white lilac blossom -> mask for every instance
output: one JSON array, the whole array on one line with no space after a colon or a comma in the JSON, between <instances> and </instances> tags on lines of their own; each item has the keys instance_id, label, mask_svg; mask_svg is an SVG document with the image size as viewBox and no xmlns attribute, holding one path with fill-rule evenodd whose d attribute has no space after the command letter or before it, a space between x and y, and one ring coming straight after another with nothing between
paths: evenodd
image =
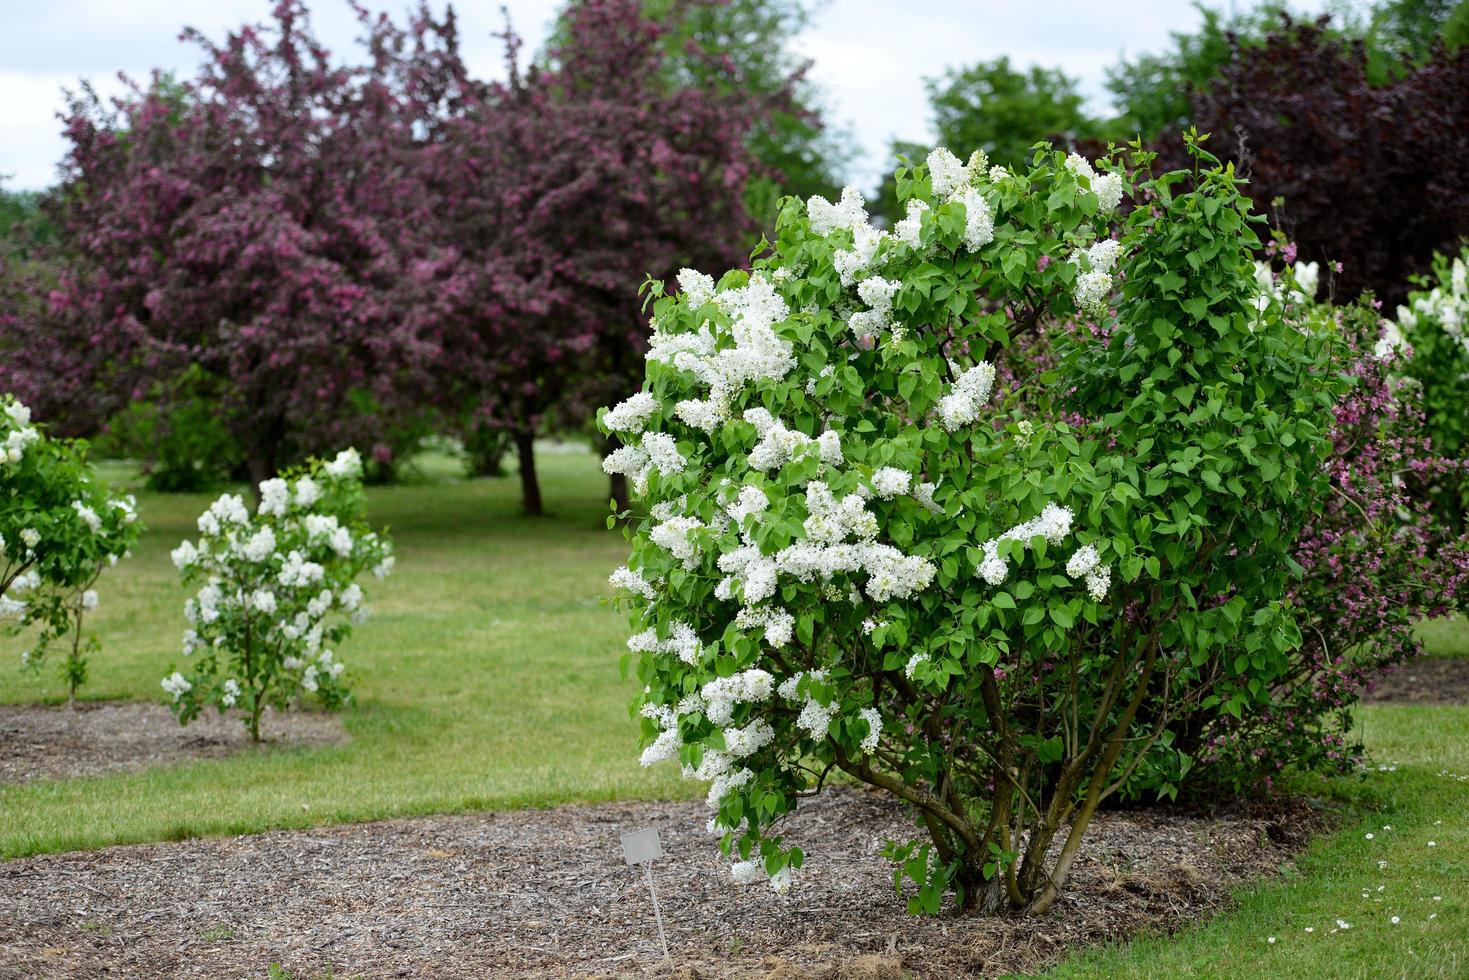
<instances>
[{"instance_id":1,"label":"white lilac blossom","mask_svg":"<svg viewBox=\"0 0 1469 980\"><path fill-rule=\"evenodd\" d=\"M1398 324L1391 320L1382 320L1379 325L1379 339L1374 343L1373 356L1379 360L1387 360L1395 356L1406 348L1407 342Z\"/></svg>"},{"instance_id":2,"label":"white lilac blossom","mask_svg":"<svg viewBox=\"0 0 1469 980\"><path fill-rule=\"evenodd\" d=\"M939 147L929 153L926 160L929 170L931 188L935 196L946 199L954 196L969 184L972 176L970 169L945 147Z\"/></svg>"},{"instance_id":3,"label":"white lilac blossom","mask_svg":"<svg viewBox=\"0 0 1469 980\"><path fill-rule=\"evenodd\" d=\"M645 392L638 392L606 412L603 422L609 430L622 434L635 434L641 432L649 419L659 410L659 403L652 394Z\"/></svg>"},{"instance_id":4,"label":"white lilac blossom","mask_svg":"<svg viewBox=\"0 0 1469 980\"><path fill-rule=\"evenodd\" d=\"M727 725L732 719L734 709L738 704L763 702L770 699L774 690L774 680L771 674L757 667L730 676L713 680L704 685L699 693L706 705L705 715L715 725Z\"/></svg>"},{"instance_id":5,"label":"white lilac blossom","mask_svg":"<svg viewBox=\"0 0 1469 980\"><path fill-rule=\"evenodd\" d=\"M176 671L164 679L161 685L164 691L170 695L176 701L191 689L193 685L186 679L182 673Z\"/></svg>"},{"instance_id":6,"label":"white lilac blossom","mask_svg":"<svg viewBox=\"0 0 1469 980\"><path fill-rule=\"evenodd\" d=\"M979 190L973 187L966 187L953 199L965 206L966 220L964 239L966 248L970 251L976 251L993 240L993 218L989 205Z\"/></svg>"},{"instance_id":7,"label":"white lilac blossom","mask_svg":"<svg viewBox=\"0 0 1469 980\"><path fill-rule=\"evenodd\" d=\"M863 196L854 186L848 185L842 189L839 203L835 205L819 196L808 198L807 209L813 234L826 236L837 230L853 230L866 224L868 219Z\"/></svg>"},{"instance_id":8,"label":"white lilac blossom","mask_svg":"<svg viewBox=\"0 0 1469 980\"><path fill-rule=\"evenodd\" d=\"M656 593L651 585L639 571L631 569L626 566L621 566L609 576L609 583L613 588L630 592L650 600L656 599Z\"/></svg>"},{"instance_id":9,"label":"white lilac blossom","mask_svg":"<svg viewBox=\"0 0 1469 980\"><path fill-rule=\"evenodd\" d=\"M713 301L730 320L727 334L722 327L719 334L733 341L733 345L720 348L714 331L707 324L694 333L670 334L655 329L646 358L692 373L709 392L710 401L717 407L727 405L732 397L750 381L781 379L795 367L792 344L775 334L774 326L790 316L789 307L770 282L756 274L745 286L716 293Z\"/></svg>"},{"instance_id":10,"label":"white lilac blossom","mask_svg":"<svg viewBox=\"0 0 1469 980\"><path fill-rule=\"evenodd\" d=\"M860 745L863 752L869 754L876 750L879 741L882 728L881 716L874 707L865 707L859 710L858 714L868 725L868 732L861 741Z\"/></svg>"},{"instance_id":11,"label":"white lilac blossom","mask_svg":"<svg viewBox=\"0 0 1469 980\"><path fill-rule=\"evenodd\" d=\"M950 363L951 369L957 376L949 392L940 399L938 409L940 421L947 430L953 431L973 423L978 419L982 408L989 400L995 378L995 367L988 362L982 361L975 366L961 372L958 365Z\"/></svg>"},{"instance_id":12,"label":"white lilac blossom","mask_svg":"<svg viewBox=\"0 0 1469 980\"><path fill-rule=\"evenodd\" d=\"M861 225L853 230L854 242L852 248L839 250L833 254L833 261L842 286L851 286L855 282L858 273L870 269L879 264L877 253L887 234L868 225Z\"/></svg>"},{"instance_id":13,"label":"white lilac blossom","mask_svg":"<svg viewBox=\"0 0 1469 980\"><path fill-rule=\"evenodd\" d=\"M906 471L891 467L883 467L873 472L871 480L871 486L873 491L879 498L888 499L907 494L912 483L912 475Z\"/></svg>"},{"instance_id":14,"label":"white lilac blossom","mask_svg":"<svg viewBox=\"0 0 1469 980\"><path fill-rule=\"evenodd\" d=\"M1071 509L1049 502L1037 517L1008 529L998 537L984 542L981 547L982 559L976 573L990 585L1000 585L1008 575L1008 561L998 553L998 545L1004 541L1015 541L1028 549L1033 538L1040 536L1052 545L1060 544L1070 532L1073 516Z\"/></svg>"},{"instance_id":15,"label":"white lilac blossom","mask_svg":"<svg viewBox=\"0 0 1469 980\"><path fill-rule=\"evenodd\" d=\"M1396 312L1396 324L1393 328L1397 346L1402 347L1402 335L1414 333L1423 319L1434 323L1469 355L1469 268L1462 254L1453 260L1449 267L1447 281L1439 280L1431 290L1414 296L1409 305L1399 306Z\"/></svg>"},{"instance_id":16,"label":"white lilac blossom","mask_svg":"<svg viewBox=\"0 0 1469 980\"><path fill-rule=\"evenodd\" d=\"M1095 547L1089 544L1078 549L1069 560L1065 570L1068 577L1075 579L1086 576L1096 568L1099 563L1099 556Z\"/></svg>"},{"instance_id":17,"label":"white lilac blossom","mask_svg":"<svg viewBox=\"0 0 1469 980\"><path fill-rule=\"evenodd\" d=\"M691 537L693 533L704 529L705 525L696 518L684 516L674 516L655 526L650 532L650 539L654 543L668 551L689 570L698 566L698 548L696 540Z\"/></svg>"},{"instance_id":18,"label":"white lilac blossom","mask_svg":"<svg viewBox=\"0 0 1469 980\"><path fill-rule=\"evenodd\" d=\"M1277 277L1268 263L1256 260L1254 264L1257 292L1255 308L1262 311L1269 307L1272 301L1305 304L1313 300L1319 287L1319 264L1314 262L1308 263L1296 262L1291 270L1289 278L1294 283L1287 289L1282 277Z\"/></svg>"},{"instance_id":19,"label":"white lilac blossom","mask_svg":"<svg viewBox=\"0 0 1469 980\"><path fill-rule=\"evenodd\" d=\"M1099 211L1104 214L1114 211L1120 203L1123 189L1121 175L1117 173L1107 173L1099 175L1085 158L1073 152L1066 160L1066 168L1077 176L1086 178L1091 189L1099 199Z\"/></svg>"},{"instance_id":20,"label":"white lilac blossom","mask_svg":"<svg viewBox=\"0 0 1469 980\"><path fill-rule=\"evenodd\" d=\"M712 433L729 418L725 407L707 399L686 399L678 402L675 407L675 415L688 426Z\"/></svg>"},{"instance_id":21,"label":"white lilac blossom","mask_svg":"<svg viewBox=\"0 0 1469 980\"><path fill-rule=\"evenodd\" d=\"M93 508L79 501L73 501L72 506L77 515L88 527L94 534L102 529L102 522L100 517Z\"/></svg>"},{"instance_id":22,"label":"white lilac blossom","mask_svg":"<svg viewBox=\"0 0 1469 980\"><path fill-rule=\"evenodd\" d=\"M706 305L713 297L715 293L715 283L712 277L689 268L682 268L677 275L677 281L680 289L690 307L697 308Z\"/></svg>"},{"instance_id":23,"label":"white lilac blossom","mask_svg":"<svg viewBox=\"0 0 1469 980\"><path fill-rule=\"evenodd\" d=\"M921 232L923 215L931 209L926 202L915 198L908 201L906 205L905 217L894 225L893 236L896 240L916 249L921 245Z\"/></svg>"},{"instance_id":24,"label":"white lilac blossom","mask_svg":"<svg viewBox=\"0 0 1469 980\"><path fill-rule=\"evenodd\" d=\"M355 448L350 447L340 452L333 460L323 464L323 471L329 476L335 479L359 479L362 474L362 465L361 456Z\"/></svg>"}]
</instances>

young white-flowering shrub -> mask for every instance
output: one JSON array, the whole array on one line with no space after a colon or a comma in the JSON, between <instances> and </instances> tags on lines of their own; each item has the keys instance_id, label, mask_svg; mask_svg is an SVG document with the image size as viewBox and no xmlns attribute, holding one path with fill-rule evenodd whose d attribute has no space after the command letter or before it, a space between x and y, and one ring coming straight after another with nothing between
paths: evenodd
<instances>
[{"instance_id":1,"label":"young white-flowering shrub","mask_svg":"<svg viewBox=\"0 0 1469 980\"><path fill-rule=\"evenodd\" d=\"M627 657L642 684L643 764L675 759L687 777L708 782L712 822L740 882L764 876L778 892L798 884L804 854L782 844L779 822L837 769L908 802L928 840L891 843L889 853L917 887L910 908L935 912L949 893L963 907L1047 909L1064 885L1079 840L1117 773L1139 759L1183 712L1259 695L1290 641L1292 624L1280 601L1299 499L1296 473L1322 440L1312 427L1330 401L1284 388L1311 382L1304 338L1257 305L1246 210L1232 174L1214 170L1183 191L1184 173L1148 181L1156 206L1133 210L1118 237L1115 211L1135 181L1122 165L1044 151L1024 173L938 150L895 182L906 215L890 233L871 226L860 194L784 204L773 246L749 270L711 277L685 269L674 295L651 283L652 333L645 389L601 417L623 444L604 465L627 475L649 509L627 526L632 556L611 578L632 613ZM1079 336L1060 369L1018 382L1051 393L1023 416L1015 392L997 389L996 356L1048 317L1104 320L1105 330ZM1232 595L1214 587L1219 574L1241 572Z\"/></svg>"},{"instance_id":2,"label":"young white-flowering shrub","mask_svg":"<svg viewBox=\"0 0 1469 980\"><path fill-rule=\"evenodd\" d=\"M186 724L208 705L241 710L252 739L259 742L260 713L267 704L282 707L302 697L312 697L330 709L340 707L349 697L338 649L354 627L365 620L368 610L359 578L368 572L381 580L394 564L390 541L366 525L359 453L349 448L327 463L318 461L259 484L259 502L253 514L239 495L223 494L198 518L199 539L183 541L171 554L184 582L201 588L184 606L189 628L182 639L186 670L176 670L161 682L181 723Z\"/></svg>"},{"instance_id":3,"label":"young white-flowering shrub","mask_svg":"<svg viewBox=\"0 0 1469 980\"><path fill-rule=\"evenodd\" d=\"M1397 307L1395 320L1384 321L1377 353L1385 358L1400 350L1410 354L1404 362L1404 373L1420 385L1427 430L1436 451L1450 459L1462 459L1469 455L1469 247L1456 256L1435 255L1432 274L1420 280L1405 305ZM1444 473L1430 489L1436 511L1458 529L1469 527L1469 478Z\"/></svg>"},{"instance_id":4,"label":"young white-flowering shrub","mask_svg":"<svg viewBox=\"0 0 1469 980\"><path fill-rule=\"evenodd\" d=\"M83 443L50 438L32 423L29 409L9 395L0 397L0 630L25 636L29 644L22 654L24 666L38 669L57 640L67 645L61 672L72 698L86 677L88 655L100 649L97 639L84 633L84 617L99 604L96 584L102 572L129 553L140 532L132 497L111 494L86 459Z\"/></svg>"}]
</instances>

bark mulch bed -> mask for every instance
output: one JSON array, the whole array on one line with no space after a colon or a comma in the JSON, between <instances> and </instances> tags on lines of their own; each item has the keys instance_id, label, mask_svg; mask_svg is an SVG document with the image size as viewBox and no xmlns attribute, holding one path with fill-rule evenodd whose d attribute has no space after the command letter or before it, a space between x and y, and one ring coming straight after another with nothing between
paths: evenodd
<instances>
[{"instance_id":1,"label":"bark mulch bed","mask_svg":"<svg viewBox=\"0 0 1469 980\"><path fill-rule=\"evenodd\" d=\"M1380 676L1371 691L1364 694L1363 701L1369 703L1463 704L1469 703L1469 657L1439 657L1419 656Z\"/></svg>"},{"instance_id":2,"label":"bark mulch bed","mask_svg":"<svg viewBox=\"0 0 1469 980\"><path fill-rule=\"evenodd\" d=\"M701 803L633 803L427 818L39 856L0 864L0 977L47 976L261 977L277 962L294 978L337 976L625 977L657 974L660 955L644 873L621 862L620 834L653 826L662 834L665 857L654 866L677 975L688 978L857 978L973 976L1040 969L1082 945L1182 925L1227 906L1230 888L1275 872L1330 819L1302 799L1231 805L1211 813L1160 810L1112 811L1099 814L1067 895L1048 917L909 918L877 849L886 838L912 834L902 811L882 796L842 787L808 802L789 823L788 839L805 847L808 863L788 897L775 896L763 885L735 886L704 827L708 814Z\"/></svg>"},{"instance_id":3,"label":"bark mulch bed","mask_svg":"<svg viewBox=\"0 0 1469 980\"><path fill-rule=\"evenodd\" d=\"M136 770L193 759L221 757L249 749L249 738L241 719L209 710L187 726L181 726L165 705L139 702L79 702L74 706L0 705L0 786L40 778L66 778ZM296 712L277 713L267 710L262 716L261 731L270 746L329 745L344 739L340 718L322 713Z\"/></svg>"}]
</instances>

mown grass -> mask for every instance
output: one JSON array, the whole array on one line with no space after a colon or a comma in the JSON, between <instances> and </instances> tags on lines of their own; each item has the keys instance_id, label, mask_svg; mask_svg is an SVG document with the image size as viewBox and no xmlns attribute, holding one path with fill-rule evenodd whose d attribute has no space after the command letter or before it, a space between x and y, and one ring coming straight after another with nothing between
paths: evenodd
<instances>
[{"instance_id":1,"label":"mown grass","mask_svg":"<svg viewBox=\"0 0 1469 980\"><path fill-rule=\"evenodd\" d=\"M1363 778L1334 781L1327 791L1348 801L1353 818L1347 828L1315 843L1283 877L1240 892L1233 911L1173 936L1151 936L1078 955L1045 975L1054 978L1168 978L1229 976L1235 980L1289 978L1469 977L1469 783L1459 777L1469 777L1469 707L1381 705L1361 709L1361 724L1375 764ZM1351 928L1338 929L1338 918Z\"/></svg>"},{"instance_id":2,"label":"mown grass","mask_svg":"<svg viewBox=\"0 0 1469 980\"><path fill-rule=\"evenodd\" d=\"M617 663L626 636L622 615L601 603L608 572L626 559L625 542L606 528L606 484L591 454L545 454L540 462L551 519L519 516L516 479L450 480L442 460L430 460L417 484L369 489L370 518L391 528L398 554L397 570L386 582L367 585L374 615L341 650L359 704L344 714L348 743L320 749L274 749L125 775L35 783L0 789L0 857L131 842L366 820L388 816L692 793L673 767L639 768L635 725L626 712L635 688L619 679ZM103 641L83 698L165 700L158 683L180 659L184 591L168 556L213 496L139 494L140 513L148 528L133 558L106 574L93 625ZM63 701L64 691L51 664L38 676L17 672L13 638L0 651L0 702ZM112 481L134 478L126 467L106 467Z\"/></svg>"}]
</instances>

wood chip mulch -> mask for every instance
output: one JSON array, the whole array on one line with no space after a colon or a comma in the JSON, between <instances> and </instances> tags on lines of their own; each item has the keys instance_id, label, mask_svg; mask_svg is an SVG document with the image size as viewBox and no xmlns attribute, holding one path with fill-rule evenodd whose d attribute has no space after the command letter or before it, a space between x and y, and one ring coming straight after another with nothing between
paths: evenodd
<instances>
[{"instance_id":1,"label":"wood chip mulch","mask_svg":"<svg viewBox=\"0 0 1469 980\"><path fill-rule=\"evenodd\" d=\"M1362 701L1368 703L1469 704L1469 657L1441 657L1419 656L1380 676L1371 690L1363 694Z\"/></svg>"},{"instance_id":2,"label":"wood chip mulch","mask_svg":"<svg viewBox=\"0 0 1469 980\"><path fill-rule=\"evenodd\" d=\"M64 778L132 771L194 759L219 757L253 749L241 718L209 710L187 726L181 726L165 705L145 702L82 702L74 706L0 705L0 786L41 778ZM273 712L268 709L262 715L261 730L264 748L327 745L344 740L340 717L318 712Z\"/></svg>"},{"instance_id":3,"label":"wood chip mulch","mask_svg":"<svg viewBox=\"0 0 1469 980\"><path fill-rule=\"evenodd\" d=\"M979 976L1040 969L1080 946L1189 923L1226 906L1233 886L1276 873L1330 819L1304 799L1232 803L1211 813L1174 809L1115 810L1098 815L1066 896L1048 917L910 917L892 887L891 868L876 852L884 840L914 833L902 810L881 795L837 787L806 803L788 823L787 839L804 847L808 863L788 897L774 896L765 885L735 886L708 833L703 803L625 803L412 819L224 839L203 839L33 857L0 864L0 977L262 977L277 963L292 977L475 977L650 976L659 972L659 947L644 873L622 864L620 834L653 826L661 833L665 857L653 865L676 973L685 978L855 978Z\"/></svg>"}]
</instances>

